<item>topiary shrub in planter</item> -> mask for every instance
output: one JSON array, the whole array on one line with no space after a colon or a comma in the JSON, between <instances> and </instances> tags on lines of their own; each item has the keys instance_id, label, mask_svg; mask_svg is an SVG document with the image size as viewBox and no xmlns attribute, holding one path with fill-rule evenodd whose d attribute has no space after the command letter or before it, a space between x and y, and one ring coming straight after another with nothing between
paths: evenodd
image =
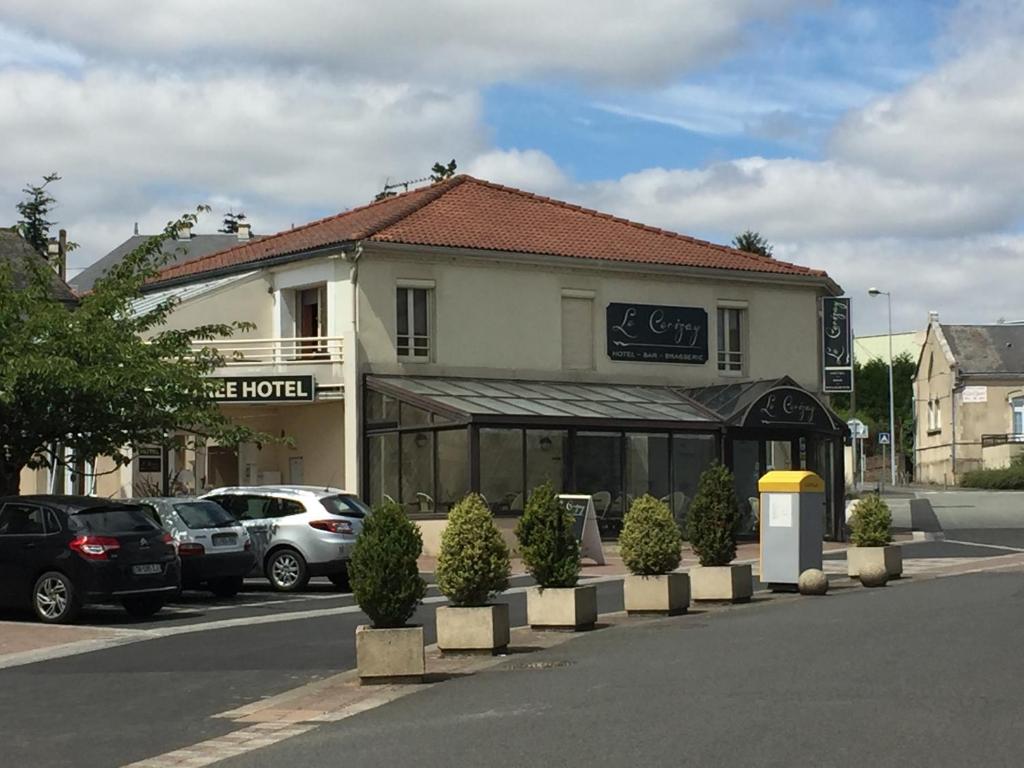
<instances>
[{"instance_id":1,"label":"topiary shrub in planter","mask_svg":"<svg viewBox=\"0 0 1024 768\"><path fill-rule=\"evenodd\" d=\"M885 501L878 494L870 494L859 499L848 520L852 546L847 551L848 575L852 578L858 577L862 571L871 566L883 566L890 578L898 578L902 572L902 557L900 548L891 544L890 530L892 523L891 511Z\"/></svg>"},{"instance_id":2,"label":"topiary shrub in planter","mask_svg":"<svg viewBox=\"0 0 1024 768\"><path fill-rule=\"evenodd\" d=\"M443 653L501 652L507 648L510 636L508 604L488 605L488 601L508 588L511 570L508 547L494 524L492 515L483 498L477 494L469 494L450 510L447 525L443 532L436 572L439 590L450 600L451 606L438 608L436 613L438 645Z\"/></svg>"},{"instance_id":3,"label":"topiary shrub in planter","mask_svg":"<svg viewBox=\"0 0 1024 768\"><path fill-rule=\"evenodd\" d=\"M634 501L625 517L619 540L622 559L630 573L624 580L624 605L628 614L640 613L675 614L685 612L689 606L690 588L688 574L674 572L681 562L682 536L667 504L649 495L644 495Z\"/></svg>"},{"instance_id":4,"label":"topiary shrub in planter","mask_svg":"<svg viewBox=\"0 0 1024 768\"><path fill-rule=\"evenodd\" d=\"M360 607L370 619L372 626L362 625L356 629L358 671L362 682L420 681L425 671L423 627L408 627L407 623L425 594L426 586L419 574L417 561L422 549L422 538L418 529L397 503L388 502L378 507L364 521L363 529L356 542L349 565L349 575L353 594Z\"/></svg>"},{"instance_id":5,"label":"topiary shrub in planter","mask_svg":"<svg viewBox=\"0 0 1024 768\"><path fill-rule=\"evenodd\" d=\"M714 463L702 473L695 498L690 508L688 524L690 544L701 565L690 570L690 577L693 600L746 601L752 596L753 584L750 565L729 565L735 559L737 537L742 520L735 492L733 475L724 465Z\"/></svg>"},{"instance_id":6,"label":"topiary shrub in planter","mask_svg":"<svg viewBox=\"0 0 1024 768\"><path fill-rule=\"evenodd\" d=\"M528 571L538 585L528 590L528 623L535 627L581 629L592 628L596 620L596 588L592 586L576 586L581 568L579 544L573 531L573 516L559 499L548 482L531 492L523 516L515 527L521 556Z\"/></svg>"}]
</instances>

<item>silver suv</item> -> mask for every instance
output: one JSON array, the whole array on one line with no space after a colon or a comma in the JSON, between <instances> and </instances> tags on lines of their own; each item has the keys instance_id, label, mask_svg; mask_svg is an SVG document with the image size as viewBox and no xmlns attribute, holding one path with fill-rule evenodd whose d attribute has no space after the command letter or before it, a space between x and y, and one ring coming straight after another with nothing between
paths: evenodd
<instances>
[{"instance_id":1,"label":"silver suv","mask_svg":"<svg viewBox=\"0 0 1024 768\"><path fill-rule=\"evenodd\" d=\"M337 488L304 486L250 486L217 488L201 496L217 502L235 516L245 527L249 533L256 559L255 571L264 574L276 590L286 592L302 590L312 576L326 576L339 588L348 588L348 564L355 541L370 510L353 494Z\"/></svg>"}]
</instances>

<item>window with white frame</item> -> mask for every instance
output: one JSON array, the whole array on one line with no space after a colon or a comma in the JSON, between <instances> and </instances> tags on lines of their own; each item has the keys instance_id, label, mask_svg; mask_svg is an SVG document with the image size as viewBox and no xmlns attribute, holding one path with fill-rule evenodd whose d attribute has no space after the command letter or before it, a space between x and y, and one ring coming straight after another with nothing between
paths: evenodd
<instances>
[{"instance_id":1,"label":"window with white frame","mask_svg":"<svg viewBox=\"0 0 1024 768\"><path fill-rule=\"evenodd\" d=\"M718 338L717 342L718 358L718 371L727 373L741 374L743 369L743 330L745 310L737 307L719 307L717 311Z\"/></svg>"},{"instance_id":2,"label":"window with white frame","mask_svg":"<svg viewBox=\"0 0 1024 768\"><path fill-rule=\"evenodd\" d=\"M396 350L399 358L407 361L428 362L431 356L431 302L433 290L427 287L400 286L396 293Z\"/></svg>"},{"instance_id":3,"label":"window with white frame","mask_svg":"<svg viewBox=\"0 0 1024 768\"><path fill-rule=\"evenodd\" d=\"M1011 401L1012 415L1012 432L1016 440L1024 441L1024 397L1015 398Z\"/></svg>"},{"instance_id":4,"label":"window with white frame","mask_svg":"<svg viewBox=\"0 0 1024 768\"><path fill-rule=\"evenodd\" d=\"M927 404L927 431L930 432L934 430L935 417L934 414L934 403L933 399L929 398Z\"/></svg>"},{"instance_id":5,"label":"window with white frame","mask_svg":"<svg viewBox=\"0 0 1024 768\"><path fill-rule=\"evenodd\" d=\"M940 432L942 428L941 415L940 398L937 397L928 401L928 433L933 433Z\"/></svg>"}]
</instances>

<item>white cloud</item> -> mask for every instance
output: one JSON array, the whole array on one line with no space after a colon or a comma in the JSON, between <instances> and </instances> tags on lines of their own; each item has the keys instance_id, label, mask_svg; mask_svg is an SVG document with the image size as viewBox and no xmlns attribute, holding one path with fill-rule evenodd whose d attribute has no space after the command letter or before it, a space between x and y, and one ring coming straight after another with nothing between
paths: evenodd
<instances>
[{"instance_id":1,"label":"white cloud","mask_svg":"<svg viewBox=\"0 0 1024 768\"><path fill-rule=\"evenodd\" d=\"M935 183L910 182L863 167L835 162L753 157L715 164L699 170L650 169L598 184L586 192L598 206L621 212L632 218L683 231L711 232L726 239L748 227L762 232L774 240L810 237L946 236L990 229L1011 220L1012 202L981 187L959 187Z\"/></svg>"},{"instance_id":2,"label":"white cloud","mask_svg":"<svg viewBox=\"0 0 1024 768\"><path fill-rule=\"evenodd\" d=\"M869 299L866 289L875 286L892 292L894 331L921 329L926 325L929 311L939 311L941 320L953 323L990 323L1000 320L1024 320L1024 310L1017 287L1024 257L1024 235L987 234L970 237L950 237L939 240L908 238L813 240L784 244L776 249L778 257L825 268L854 299L854 326L858 333L885 333L887 326L887 308L884 298Z\"/></svg>"},{"instance_id":3,"label":"white cloud","mask_svg":"<svg viewBox=\"0 0 1024 768\"><path fill-rule=\"evenodd\" d=\"M243 61L265 65L319 65L353 76L480 83L539 76L567 76L593 82L663 82L683 71L717 60L742 42L745 26L752 20L778 17L794 7L820 4L820 0L655 0L642 3L624 3L619 0L519 0L511 4L474 0L380 0L374 3L298 0L289 4L285 13L277 0L178 0L174 2L82 2L63 5L59 12L37 0L4 0L0 21L69 43L94 57L114 56L204 66Z\"/></svg>"},{"instance_id":4,"label":"white cloud","mask_svg":"<svg viewBox=\"0 0 1024 768\"><path fill-rule=\"evenodd\" d=\"M1024 54L1019 41L998 38L955 59L901 91L885 97L844 119L832 140L832 152L841 158L918 179L992 183L1020 190L1024 185L1020 171L1024 158Z\"/></svg>"},{"instance_id":5,"label":"white cloud","mask_svg":"<svg viewBox=\"0 0 1024 768\"><path fill-rule=\"evenodd\" d=\"M257 73L188 80L182 77L91 69L81 78L37 70L0 69L0 135L5 136L5 150L0 157L0 177L15 182L0 191L0 210L12 212L22 184L55 169L65 178L54 190L62 205L55 216L84 247L74 257L81 263L98 257L121 241L98 238L112 220L124 234L136 219L150 232L199 202L230 200L233 207L243 205L259 232L309 220L312 212L330 213L369 201L386 180L419 177L437 159L472 156L486 148L475 91L338 81L318 76ZM155 222L144 213L153 210L168 214Z\"/></svg>"},{"instance_id":6,"label":"white cloud","mask_svg":"<svg viewBox=\"0 0 1024 768\"><path fill-rule=\"evenodd\" d=\"M473 159L464 169L466 173L501 184L541 194L563 195L570 183L568 179L550 156L536 149L526 150L512 149L508 150L493 150L482 154Z\"/></svg>"}]
</instances>

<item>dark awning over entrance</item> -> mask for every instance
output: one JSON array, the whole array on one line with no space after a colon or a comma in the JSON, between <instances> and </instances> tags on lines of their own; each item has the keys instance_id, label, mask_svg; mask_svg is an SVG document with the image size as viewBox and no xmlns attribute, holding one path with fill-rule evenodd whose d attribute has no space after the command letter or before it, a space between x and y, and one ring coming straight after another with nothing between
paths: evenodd
<instances>
[{"instance_id":1,"label":"dark awning over entrance","mask_svg":"<svg viewBox=\"0 0 1024 768\"><path fill-rule=\"evenodd\" d=\"M717 414L724 425L732 427L791 429L835 433L843 433L846 428L844 422L815 396L787 376L777 380L763 380L680 390L682 394Z\"/></svg>"}]
</instances>

